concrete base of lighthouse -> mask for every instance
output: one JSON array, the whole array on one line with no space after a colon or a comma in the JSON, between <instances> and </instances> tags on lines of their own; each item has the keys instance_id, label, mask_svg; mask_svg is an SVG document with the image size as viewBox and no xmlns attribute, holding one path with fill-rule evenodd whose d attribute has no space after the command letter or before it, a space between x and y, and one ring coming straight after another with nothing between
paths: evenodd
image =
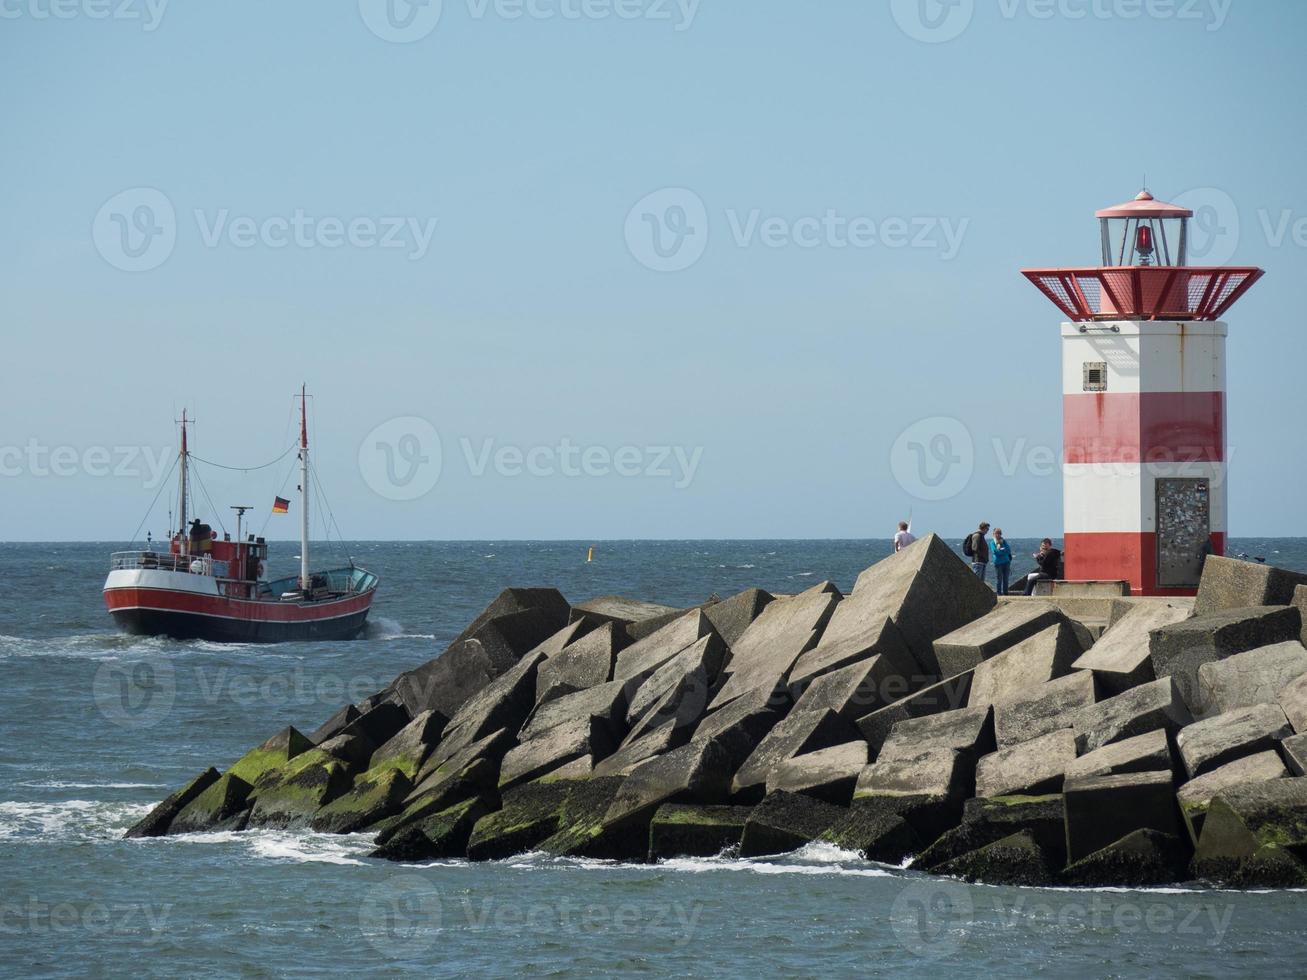
<instances>
[{"instance_id":1,"label":"concrete base of lighthouse","mask_svg":"<svg viewBox=\"0 0 1307 980\"><path fill-rule=\"evenodd\" d=\"M1225 348L1227 328L1224 322L1122 320L1063 324L1064 500L1065 577L1072 580L1126 580L1135 595L1186 595L1195 593L1206 554L1224 554L1226 537Z\"/></svg>"}]
</instances>

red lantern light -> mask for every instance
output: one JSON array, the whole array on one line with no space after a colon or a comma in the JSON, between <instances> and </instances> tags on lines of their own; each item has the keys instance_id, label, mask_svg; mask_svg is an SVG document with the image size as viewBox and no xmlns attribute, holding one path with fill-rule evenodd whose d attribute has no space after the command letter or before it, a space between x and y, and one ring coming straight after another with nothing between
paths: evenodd
<instances>
[{"instance_id":1,"label":"red lantern light","mask_svg":"<svg viewBox=\"0 0 1307 980\"><path fill-rule=\"evenodd\" d=\"M1136 241L1136 249L1140 256L1146 259L1153 254L1154 246L1152 231L1150 226L1146 225L1140 225L1137 230Z\"/></svg>"}]
</instances>

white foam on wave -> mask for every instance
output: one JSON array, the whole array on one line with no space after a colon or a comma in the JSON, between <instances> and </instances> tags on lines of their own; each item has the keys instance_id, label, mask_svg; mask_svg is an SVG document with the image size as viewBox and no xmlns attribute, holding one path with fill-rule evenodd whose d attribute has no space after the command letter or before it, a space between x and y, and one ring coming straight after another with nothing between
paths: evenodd
<instances>
[{"instance_id":1,"label":"white foam on wave","mask_svg":"<svg viewBox=\"0 0 1307 980\"><path fill-rule=\"evenodd\" d=\"M895 870L868 862L857 852L842 849L830 843L814 842L789 854L767 859L741 859L732 848L715 857L686 857L661 860L653 868L661 872L667 871L694 874L713 872L748 872L767 875L801 875L871 877L895 877ZM539 852L532 852L508 859L502 863L512 869L527 870L545 867L566 867L587 871L650 871L652 866L584 858L563 858Z\"/></svg>"},{"instance_id":2,"label":"white foam on wave","mask_svg":"<svg viewBox=\"0 0 1307 980\"><path fill-rule=\"evenodd\" d=\"M741 858L727 854L709 858L674 858L659 862L658 867L669 870L695 874L711 872L746 872L763 875L795 875L853 877L896 877L892 869L872 865L855 852L842 851L830 844L811 844L791 854L768 860Z\"/></svg>"},{"instance_id":3,"label":"white foam on wave","mask_svg":"<svg viewBox=\"0 0 1307 980\"><path fill-rule=\"evenodd\" d=\"M123 831L152 808L152 804L111 802L79 799L53 802L43 801L0 801L0 840L109 839L120 837Z\"/></svg>"},{"instance_id":4,"label":"white foam on wave","mask_svg":"<svg viewBox=\"0 0 1307 980\"><path fill-rule=\"evenodd\" d=\"M391 618L374 616L368 621L364 634L365 639L379 640L416 639L435 640L435 634L408 633L401 623Z\"/></svg>"},{"instance_id":5,"label":"white foam on wave","mask_svg":"<svg viewBox=\"0 0 1307 980\"><path fill-rule=\"evenodd\" d=\"M243 835L249 846L250 853L257 857L275 861L291 863L320 863L361 866L367 863L362 859L373 846L369 837L356 835L296 834L276 832L257 832Z\"/></svg>"}]
</instances>

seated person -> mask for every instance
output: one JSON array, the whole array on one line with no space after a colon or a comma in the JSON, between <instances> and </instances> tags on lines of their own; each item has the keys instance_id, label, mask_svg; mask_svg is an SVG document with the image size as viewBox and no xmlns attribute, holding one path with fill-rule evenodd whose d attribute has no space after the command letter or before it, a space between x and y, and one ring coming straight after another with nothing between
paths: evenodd
<instances>
[{"instance_id":1,"label":"seated person","mask_svg":"<svg viewBox=\"0 0 1307 980\"><path fill-rule=\"evenodd\" d=\"M1029 596L1034 594L1036 583L1042 580L1051 580L1056 579L1059 573L1061 554L1060 550L1053 547L1051 539L1046 538L1041 541L1039 551L1032 556L1038 566L1036 571L1029 574L1025 580L1024 594Z\"/></svg>"}]
</instances>

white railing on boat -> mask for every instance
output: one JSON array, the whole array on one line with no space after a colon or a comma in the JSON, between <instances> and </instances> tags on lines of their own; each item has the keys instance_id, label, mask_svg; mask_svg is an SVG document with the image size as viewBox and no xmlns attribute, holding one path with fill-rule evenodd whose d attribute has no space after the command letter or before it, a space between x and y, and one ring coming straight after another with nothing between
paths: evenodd
<instances>
[{"instance_id":1,"label":"white railing on boat","mask_svg":"<svg viewBox=\"0 0 1307 980\"><path fill-rule=\"evenodd\" d=\"M142 552L123 552L113 553L111 557L111 570L131 570L144 569L182 572L212 576L215 572L215 562L206 556L198 555L184 555L161 552L144 551ZM222 569L224 576L226 562L219 562Z\"/></svg>"}]
</instances>

